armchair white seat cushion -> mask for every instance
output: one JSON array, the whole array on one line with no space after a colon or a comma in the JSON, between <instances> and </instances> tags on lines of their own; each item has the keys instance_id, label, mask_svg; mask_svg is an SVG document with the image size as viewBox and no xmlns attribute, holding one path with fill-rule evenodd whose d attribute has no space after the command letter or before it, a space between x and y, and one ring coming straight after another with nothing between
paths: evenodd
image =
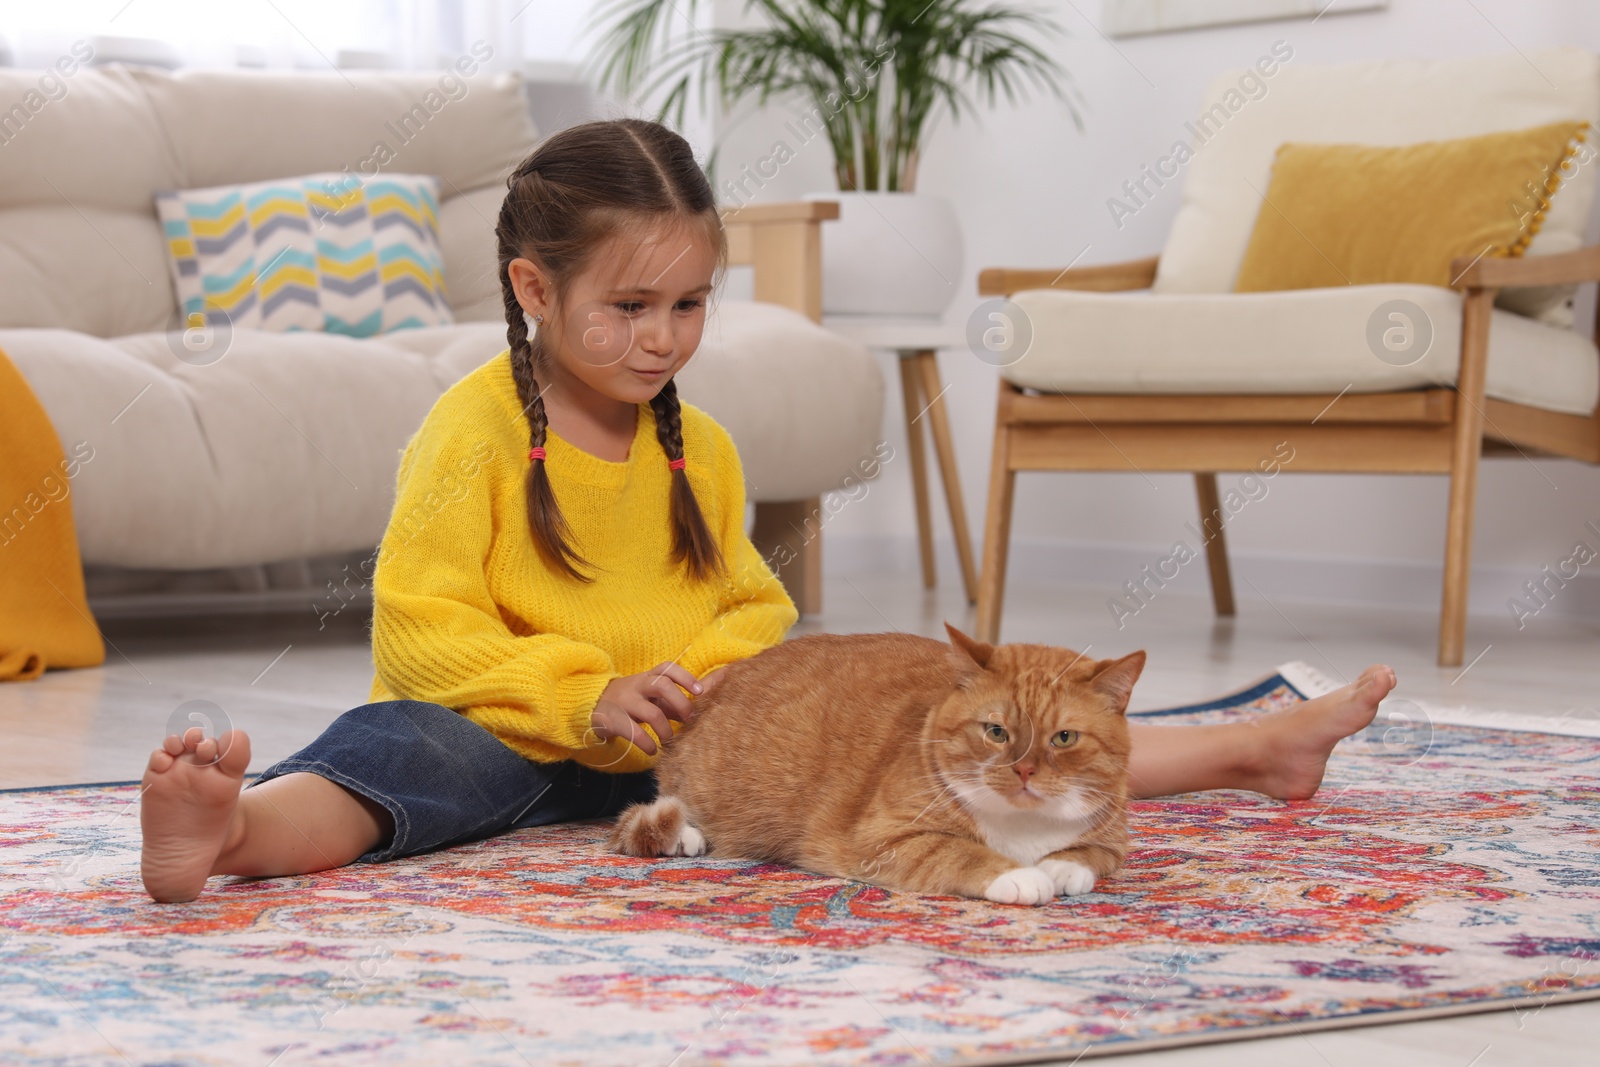
<instances>
[{"instance_id":1,"label":"armchair white seat cushion","mask_svg":"<svg viewBox=\"0 0 1600 1067\"><path fill-rule=\"evenodd\" d=\"M1002 376L1017 385L1046 392L1083 393L1254 394L1376 392L1455 384L1461 352L1461 293L1429 285L1381 285L1242 294L1101 293L1065 290L1027 290L1012 297L1013 321L1024 317L1034 334L1030 348L1017 362L1001 369ZM1587 337L1507 311L1496 311L1491 326L1486 394L1491 397L1570 414L1588 415L1600 397L1600 355ZM1368 323L1375 310L1389 300L1407 300L1423 311L1432 329L1432 341L1422 359L1405 367L1379 359L1368 343Z\"/></svg>"}]
</instances>

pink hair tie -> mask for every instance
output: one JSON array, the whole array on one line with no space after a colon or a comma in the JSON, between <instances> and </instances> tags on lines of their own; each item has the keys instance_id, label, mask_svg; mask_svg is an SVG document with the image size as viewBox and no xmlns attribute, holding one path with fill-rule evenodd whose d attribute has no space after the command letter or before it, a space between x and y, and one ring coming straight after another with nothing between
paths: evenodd
<instances>
[{"instance_id":1,"label":"pink hair tie","mask_svg":"<svg viewBox=\"0 0 1600 1067\"><path fill-rule=\"evenodd\" d=\"M670 460L669 463L669 469L674 471L684 469L686 465L686 459L682 458Z\"/></svg>"},{"instance_id":2,"label":"pink hair tie","mask_svg":"<svg viewBox=\"0 0 1600 1067\"><path fill-rule=\"evenodd\" d=\"M546 451L544 447L535 447L530 449L529 456L530 460L544 461L546 457Z\"/></svg>"}]
</instances>

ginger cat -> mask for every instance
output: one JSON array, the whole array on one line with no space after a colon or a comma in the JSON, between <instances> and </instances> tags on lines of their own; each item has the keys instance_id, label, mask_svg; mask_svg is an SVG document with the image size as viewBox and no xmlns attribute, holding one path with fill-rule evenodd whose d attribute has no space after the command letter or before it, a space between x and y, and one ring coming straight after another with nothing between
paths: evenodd
<instances>
[{"instance_id":1,"label":"ginger cat","mask_svg":"<svg viewBox=\"0 0 1600 1067\"><path fill-rule=\"evenodd\" d=\"M659 799L624 811L609 841L614 850L633 856L699 855L776 861L909 892L986 898L1001 903L1042 904L1059 895L1080 895L1120 866L1127 852L1126 791L1129 738L1124 712L1146 657L1142 650L1116 660L1089 660L1069 650L1040 645L980 643L947 625L951 644L906 634L811 635L786 642L731 666L697 706L692 721L667 745L658 765Z\"/></svg>"}]
</instances>

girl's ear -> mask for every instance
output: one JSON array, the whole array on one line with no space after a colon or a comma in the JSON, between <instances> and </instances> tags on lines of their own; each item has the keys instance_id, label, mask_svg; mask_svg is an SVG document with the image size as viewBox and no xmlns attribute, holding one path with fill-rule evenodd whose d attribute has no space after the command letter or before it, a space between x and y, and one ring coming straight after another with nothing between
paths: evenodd
<instances>
[{"instance_id":1,"label":"girl's ear","mask_svg":"<svg viewBox=\"0 0 1600 1067\"><path fill-rule=\"evenodd\" d=\"M553 294L546 276L534 262L526 258L516 258L507 263L507 275L517 302L531 314L544 313L551 307Z\"/></svg>"},{"instance_id":2,"label":"girl's ear","mask_svg":"<svg viewBox=\"0 0 1600 1067\"><path fill-rule=\"evenodd\" d=\"M1115 660L1100 661L1098 668L1087 684L1091 688L1108 697L1112 702L1114 711L1119 714L1125 714L1131 695L1131 690L1141 673L1146 661L1146 653L1141 650Z\"/></svg>"},{"instance_id":3,"label":"girl's ear","mask_svg":"<svg viewBox=\"0 0 1600 1067\"><path fill-rule=\"evenodd\" d=\"M977 641L952 626L946 621L945 626L953 646L980 668L987 668L994 651L994 645Z\"/></svg>"}]
</instances>

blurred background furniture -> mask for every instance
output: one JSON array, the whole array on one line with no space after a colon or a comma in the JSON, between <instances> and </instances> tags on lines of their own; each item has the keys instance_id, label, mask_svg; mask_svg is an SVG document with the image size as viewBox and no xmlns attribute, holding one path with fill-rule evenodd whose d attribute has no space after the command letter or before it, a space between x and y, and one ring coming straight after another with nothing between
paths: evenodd
<instances>
[{"instance_id":1,"label":"blurred background furniture","mask_svg":"<svg viewBox=\"0 0 1600 1067\"><path fill-rule=\"evenodd\" d=\"M993 642L999 635L1015 475L1024 470L1194 471L1210 540L1208 558L1217 611L1228 614L1232 601L1214 473L1253 470L1285 440L1295 452L1289 471L1445 473L1449 480L1438 661L1459 666L1463 656L1477 472L1480 455L1555 455L1600 463L1598 335L1571 329L1571 301L1549 289L1600 279L1600 248L1582 248L1597 184L1593 166L1575 166L1563 182L1525 259L1463 259L1452 267L1453 286L1381 285L1240 294L1231 293L1280 145L1287 141L1403 145L1576 119L1600 125L1600 57L1576 48L1434 61L1387 61L1333 66L1287 65L1276 73L1269 93L1241 108L1188 164L1181 207L1159 258L1063 271L990 269L979 274L979 293L1010 297L1006 313L1032 333L1025 356L1002 368L978 604L977 636ZM1369 325L1386 304L1404 301L1433 333L1423 356L1403 366L1380 359L1368 341ZM1242 75L1234 71L1218 79L1205 99L1220 100ZM1342 515L1337 522L1369 522L1374 517Z\"/></svg>"},{"instance_id":2,"label":"blurred background furniture","mask_svg":"<svg viewBox=\"0 0 1600 1067\"><path fill-rule=\"evenodd\" d=\"M419 103L438 87L439 73L160 70L113 66L77 70L69 93L33 114L0 155L0 345L28 380L69 452L81 440L94 450L71 487L91 605L99 614L305 606L337 581L358 601L366 584L350 568L373 552L389 518L400 451L442 391L507 345L493 234L506 176L537 142L520 76L483 73L461 79L471 87L430 110ZM223 352L203 363L186 352L153 193L331 171L372 172L439 175L439 225L453 324L358 339L321 333L234 330ZM724 424L740 449L765 554L785 539L798 542L797 561L781 569L804 612L820 607L820 530L797 534L791 520L839 485L880 437L883 381L870 351L820 328L819 227L836 207L821 203L744 209L729 225L735 261L754 265L757 301L721 301L699 352L680 376L682 395ZM0 100L22 99L41 72L0 69ZM390 153L375 163L375 141Z\"/></svg>"},{"instance_id":3,"label":"blurred background furniture","mask_svg":"<svg viewBox=\"0 0 1600 1067\"><path fill-rule=\"evenodd\" d=\"M925 424L933 444L950 519L965 594L969 602L976 601L978 577L945 399L948 388L942 384L937 361L938 349L963 346L964 340L937 316L917 317L858 314L826 314L822 322L829 330L869 346L895 352L900 374L917 522L919 556L924 586L932 590L937 583L927 459L922 428Z\"/></svg>"}]
</instances>

